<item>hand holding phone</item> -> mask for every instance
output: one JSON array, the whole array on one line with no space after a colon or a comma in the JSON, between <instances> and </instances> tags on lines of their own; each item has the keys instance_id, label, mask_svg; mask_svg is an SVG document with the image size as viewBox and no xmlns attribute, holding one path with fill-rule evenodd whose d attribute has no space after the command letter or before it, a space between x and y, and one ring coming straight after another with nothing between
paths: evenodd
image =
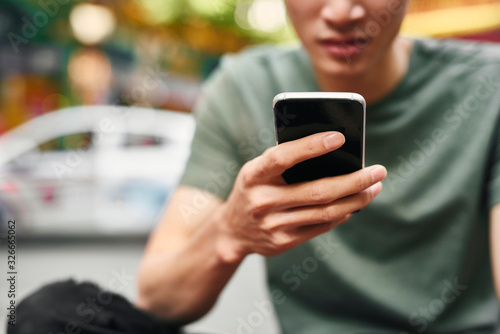
<instances>
[{"instance_id":1,"label":"hand holding phone","mask_svg":"<svg viewBox=\"0 0 500 334\"><path fill-rule=\"evenodd\" d=\"M351 173L364 167L365 131L365 116L366 104L364 98L357 93L298 92L296 93L283 93L276 95L273 101L273 109L275 122L277 142L278 144L298 139L315 133L327 131L337 131L342 133L346 140L344 145L340 148L324 155L301 162L290 168L283 173L283 177L287 183L294 183L308 181L326 177Z\"/></svg>"}]
</instances>

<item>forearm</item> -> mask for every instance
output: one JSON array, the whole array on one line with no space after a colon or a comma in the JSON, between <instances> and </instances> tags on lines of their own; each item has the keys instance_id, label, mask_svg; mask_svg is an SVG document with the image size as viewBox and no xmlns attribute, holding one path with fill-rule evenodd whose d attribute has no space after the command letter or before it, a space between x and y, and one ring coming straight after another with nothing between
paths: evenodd
<instances>
[{"instance_id":1,"label":"forearm","mask_svg":"<svg viewBox=\"0 0 500 334\"><path fill-rule=\"evenodd\" d=\"M141 264L138 280L139 294L137 305L141 308L151 312L160 317L178 323L185 323L196 320L210 310L221 291L229 280L241 261L233 263L225 262L217 249L217 242L218 232L215 222L218 216L214 215L195 232L185 246L174 252L153 254L146 256Z\"/></svg>"},{"instance_id":2,"label":"forearm","mask_svg":"<svg viewBox=\"0 0 500 334\"><path fill-rule=\"evenodd\" d=\"M500 301L500 204L493 207L490 213L490 243L491 251L492 271L494 282L495 289L498 297Z\"/></svg>"},{"instance_id":3,"label":"forearm","mask_svg":"<svg viewBox=\"0 0 500 334\"><path fill-rule=\"evenodd\" d=\"M343 136L338 133L322 133L282 144L267 150L264 154L248 162L241 169L226 202L214 195L191 188L178 188L164 219L153 233L145 253L139 275L139 295L138 306L162 317L177 322L188 322L199 318L212 307L221 291L245 256L254 253L266 256L277 256L347 221L352 213L366 206L381 190L380 181L386 176L386 170L381 166L372 166L350 174L291 185L286 185L281 176L282 172L300 162L326 153L343 145ZM191 205L198 195L207 196L207 206L187 224L181 210L183 205Z\"/></svg>"}]
</instances>

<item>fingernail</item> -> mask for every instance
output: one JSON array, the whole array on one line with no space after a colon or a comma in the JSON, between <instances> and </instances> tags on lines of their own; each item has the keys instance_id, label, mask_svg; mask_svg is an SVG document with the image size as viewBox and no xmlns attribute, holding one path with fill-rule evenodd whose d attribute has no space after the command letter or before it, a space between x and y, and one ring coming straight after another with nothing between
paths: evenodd
<instances>
[{"instance_id":1,"label":"fingernail","mask_svg":"<svg viewBox=\"0 0 500 334\"><path fill-rule=\"evenodd\" d=\"M373 181L377 182L383 180L385 177L387 173L385 168L383 166L377 165L379 166L375 166L371 171L371 174L373 178Z\"/></svg>"},{"instance_id":2,"label":"fingernail","mask_svg":"<svg viewBox=\"0 0 500 334\"><path fill-rule=\"evenodd\" d=\"M326 148L331 149L340 147L344 142L345 140L344 136L340 133L332 133L334 134L327 135L324 139L324 143Z\"/></svg>"}]
</instances>

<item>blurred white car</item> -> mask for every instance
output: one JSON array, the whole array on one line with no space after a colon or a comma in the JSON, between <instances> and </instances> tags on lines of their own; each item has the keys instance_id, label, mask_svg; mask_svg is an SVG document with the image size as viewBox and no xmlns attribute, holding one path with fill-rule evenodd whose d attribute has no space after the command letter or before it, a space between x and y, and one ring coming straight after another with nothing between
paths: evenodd
<instances>
[{"instance_id":1,"label":"blurred white car","mask_svg":"<svg viewBox=\"0 0 500 334\"><path fill-rule=\"evenodd\" d=\"M178 182L189 154L190 143L194 132L194 121L191 114L132 107L110 106L90 106L69 108L38 117L0 136L0 220L15 219L20 233L27 235L57 235L147 234L156 223L171 192ZM80 141L74 145L63 145L63 149L55 150L39 149L51 143L65 139L70 135Z\"/></svg>"}]
</instances>

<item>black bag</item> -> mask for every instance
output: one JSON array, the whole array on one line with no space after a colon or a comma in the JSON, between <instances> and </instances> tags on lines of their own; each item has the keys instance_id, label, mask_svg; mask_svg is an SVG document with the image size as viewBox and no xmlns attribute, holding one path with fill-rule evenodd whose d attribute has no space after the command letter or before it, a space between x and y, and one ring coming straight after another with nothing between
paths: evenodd
<instances>
[{"instance_id":1,"label":"black bag","mask_svg":"<svg viewBox=\"0 0 500 334\"><path fill-rule=\"evenodd\" d=\"M138 309L122 296L106 291L91 283L77 283L72 280L68 280L47 285L21 301L16 310L16 326L8 325L8 334L66 334L70 333L91 334L177 334L181 332L178 327L166 323L143 311Z\"/></svg>"}]
</instances>

